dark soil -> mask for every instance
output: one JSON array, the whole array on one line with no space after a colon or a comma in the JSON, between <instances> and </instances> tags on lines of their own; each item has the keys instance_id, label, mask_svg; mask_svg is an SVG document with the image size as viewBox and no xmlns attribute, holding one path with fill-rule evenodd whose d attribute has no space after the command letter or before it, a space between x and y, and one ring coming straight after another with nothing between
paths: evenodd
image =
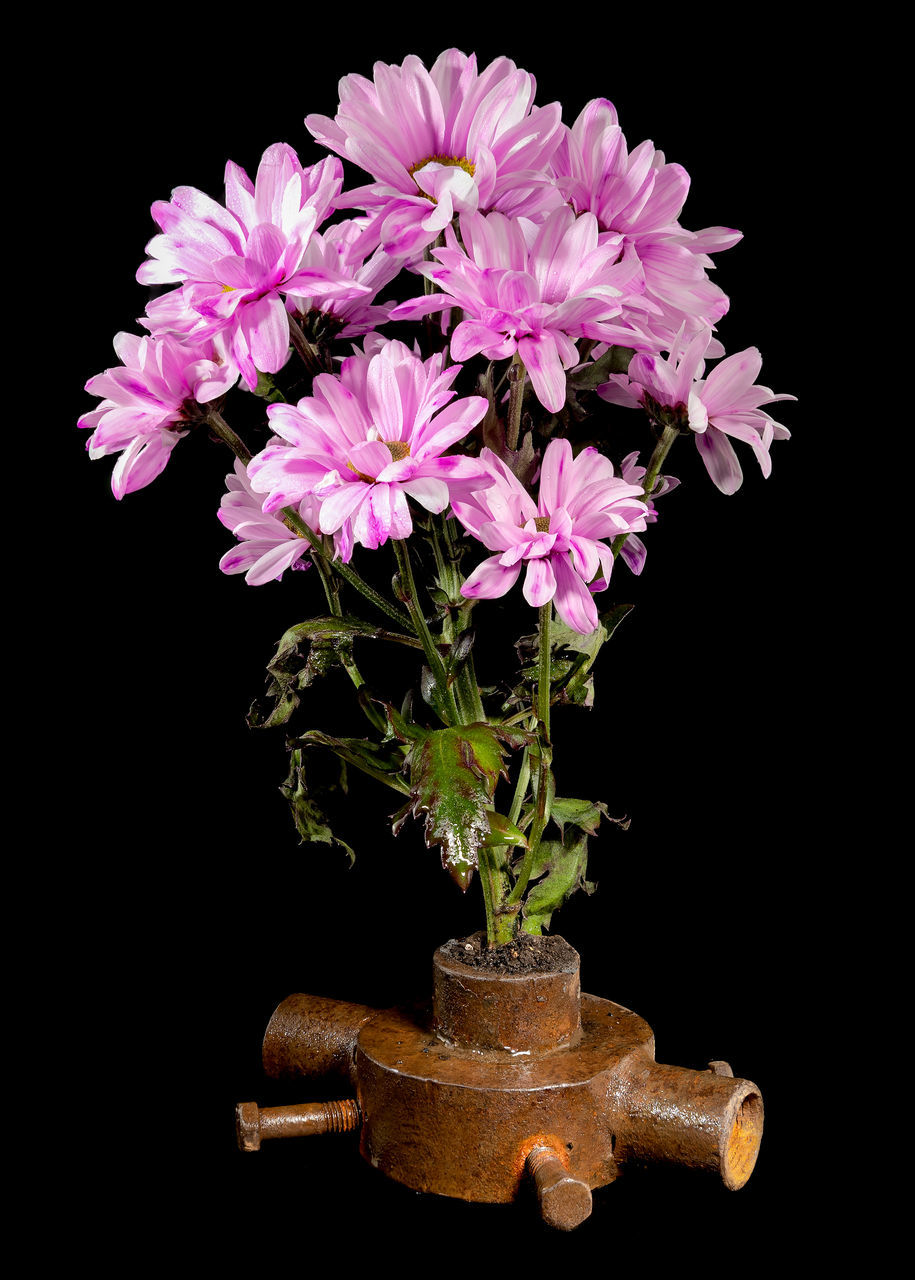
<instances>
[{"instance_id":1,"label":"dark soil","mask_svg":"<svg viewBox=\"0 0 915 1280\"><path fill-rule=\"evenodd\" d=\"M478 933L466 938L452 939L441 948L444 955L452 960L459 960L470 967L503 973L548 972L566 966L576 959L576 953L564 939L557 935L525 935L493 949L487 949L485 933Z\"/></svg>"}]
</instances>

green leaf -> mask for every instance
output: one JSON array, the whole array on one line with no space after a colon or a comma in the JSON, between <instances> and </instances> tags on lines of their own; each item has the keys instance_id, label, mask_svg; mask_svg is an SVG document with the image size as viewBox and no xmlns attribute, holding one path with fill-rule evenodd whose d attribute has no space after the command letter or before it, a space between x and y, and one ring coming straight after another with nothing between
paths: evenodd
<instances>
[{"instance_id":1,"label":"green leaf","mask_svg":"<svg viewBox=\"0 0 915 1280\"><path fill-rule=\"evenodd\" d=\"M522 908L524 932L538 934L550 924L551 916L573 892L580 888L590 895L596 887L585 879L587 860L587 835L571 825L563 841L542 841L536 854L532 876L539 878L529 889Z\"/></svg>"},{"instance_id":2,"label":"green leaf","mask_svg":"<svg viewBox=\"0 0 915 1280\"><path fill-rule=\"evenodd\" d=\"M338 846L344 850L351 866L355 860L355 853L349 845L334 834L323 812L311 795L306 784L304 765L301 749L295 748L290 752L290 769L287 778L280 789L290 805L295 825L303 843L321 843Z\"/></svg>"},{"instance_id":3,"label":"green leaf","mask_svg":"<svg viewBox=\"0 0 915 1280\"><path fill-rule=\"evenodd\" d=\"M410 778L409 790L414 817L425 814L425 838L427 846L440 845L443 866L462 889L466 890L478 861L478 848L485 843L491 832L489 812L499 776L504 773L502 748L498 729L481 722L457 728L418 730L412 725L414 739L409 758Z\"/></svg>"},{"instance_id":4,"label":"green leaf","mask_svg":"<svg viewBox=\"0 0 915 1280\"><path fill-rule=\"evenodd\" d=\"M484 847L491 848L505 845L529 847L527 838L521 830L505 816L490 810L487 814L490 833L482 843Z\"/></svg>"},{"instance_id":5,"label":"green leaf","mask_svg":"<svg viewBox=\"0 0 915 1280\"><path fill-rule=\"evenodd\" d=\"M569 381L575 389L584 390L593 389L604 383L608 382L611 374L626 374L635 350L619 346L610 346L599 359L586 363L569 376Z\"/></svg>"},{"instance_id":6,"label":"green leaf","mask_svg":"<svg viewBox=\"0 0 915 1280\"><path fill-rule=\"evenodd\" d=\"M300 701L299 694L342 662L340 658L350 651L355 637L390 640L413 647L421 647L416 638L389 631L351 617L320 616L296 625L285 632L267 669L271 679L267 689L267 697L274 700L273 708L266 713L258 701L253 704L248 716L249 727L268 728L287 723Z\"/></svg>"},{"instance_id":7,"label":"green leaf","mask_svg":"<svg viewBox=\"0 0 915 1280\"><path fill-rule=\"evenodd\" d=\"M408 794L408 787L402 775L407 752L401 744L391 739L379 744L363 739L335 737L318 730L311 730L295 739L302 746L324 746L334 752L343 762L356 768L388 786L404 794Z\"/></svg>"},{"instance_id":8,"label":"green leaf","mask_svg":"<svg viewBox=\"0 0 915 1280\"><path fill-rule=\"evenodd\" d=\"M552 819L563 835L567 823L590 835L596 835L601 819L615 824L625 831L631 823L629 818L616 818L611 816L603 802L594 802L582 799L554 797L551 815Z\"/></svg>"}]
</instances>

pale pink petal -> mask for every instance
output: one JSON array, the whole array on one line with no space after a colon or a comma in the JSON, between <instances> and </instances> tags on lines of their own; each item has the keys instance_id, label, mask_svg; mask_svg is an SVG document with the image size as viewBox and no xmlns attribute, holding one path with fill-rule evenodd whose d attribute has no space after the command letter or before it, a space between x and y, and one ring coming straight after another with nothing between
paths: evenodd
<instances>
[{"instance_id":1,"label":"pale pink petal","mask_svg":"<svg viewBox=\"0 0 915 1280\"><path fill-rule=\"evenodd\" d=\"M548 558L529 559L522 590L525 600L531 605L538 608L547 603L553 598L557 586L556 579L552 566L552 561Z\"/></svg>"},{"instance_id":2,"label":"pale pink petal","mask_svg":"<svg viewBox=\"0 0 915 1280\"><path fill-rule=\"evenodd\" d=\"M563 555L555 556L552 562L556 580L555 607L563 621L574 630L582 634L589 634L595 630L598 624L597 610L592 597L586 586L572 567L568 557Z\"/></svg>"},{"instance_id":3,"label":"pale pink petal","mask_svg":"<svg viewBox=\"0 0 915 1280\"><path fill-rule=\"evenodd\" d=\"M505 567L500 564L498 556L485 559L470 575L461 587L461 594L468 598L485 598L490 599L503 596L514 585L520 573L521 566Z\"/></svg>"}]
</instances>

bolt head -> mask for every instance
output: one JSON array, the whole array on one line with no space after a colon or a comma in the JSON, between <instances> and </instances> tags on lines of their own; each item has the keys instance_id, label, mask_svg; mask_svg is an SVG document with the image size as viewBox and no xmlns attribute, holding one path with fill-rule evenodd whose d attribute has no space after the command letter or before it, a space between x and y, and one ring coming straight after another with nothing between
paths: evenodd
<instances>
[{"instance_id":1,"label":"bolt head","mask_svg":"<svg viewBox=\"0 0 915 1280\"><path fill-rule=\"evenodd\" d=\"M592 1194L587 1184L571 1176L567 1176L559 1179L540 1193L540 1208L543 1221L555 1228L569 1231L574 1229L589 1216L592 1210Z\"/></svg>"},{"instance_id":2,"label":"bolt head","mask_svg":"<svg viewBox=\"0 0 915 1280\"><path fill-rule=\"evenodd\" d=\"M238 1103L236 1110L236 1130L238 1145L242 1151L256 1151L260 1149L261 1140L259 1122L259 1107L255 1102Z\"/></svg>"}]
</instances>

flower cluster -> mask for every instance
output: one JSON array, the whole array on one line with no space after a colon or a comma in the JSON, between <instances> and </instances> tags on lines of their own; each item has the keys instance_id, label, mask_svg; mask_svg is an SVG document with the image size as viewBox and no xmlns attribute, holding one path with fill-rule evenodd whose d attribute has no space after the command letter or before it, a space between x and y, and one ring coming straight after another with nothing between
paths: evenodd
<instances>
[{"instance_id":1,"label":"flower cluster","mask_svg":"<svg viewBox=\"0 0 915 1280\"><path fill-rule=\"evenodd\" d=\"M144 284L173 286L147 305L142 338L119 334L115 346L123 365L92 378L86 388L105 400L82 418L92 457L120 451L112 482L117 497L147 484L163 470L177 441L204 420L239 456L219 515L240 543L221 563L254 585L273 580L312 552L289 513L326 538L340 564L349 565L357 545L369 550L412 536L417 512L455 515L466 533L490 552L461 583L465 601L504 594L524 570L523 597L537 608L551 601L571 628L589 632L598 625L593 595L606 587L616 553L640 573L647 551L639 534L658 518L653 500L678 483L635 453L612 466L612 427L602 445L573 446L573 425L603 403L642 408L653 426L692 433L713 482L724 493L734 493L743 478L732 440L750 447L768 476L771 443L789 434L761 408L780 397L755 381L762 363L755 348L727 357L714 329L728 310L728 297L708 277L712 253L734 246L741 234L725 226L690 232L680 222L690 177L647 140L630 149L612 103L595 97L569 126L558 103L537 106L535 78L505 56L480 69L475 56L450 48L427 69L418 57L342 78L337 114L304 119L313 138L337 154L305 167L285 142L266 148L253 180L232 161L226 165L223 204L189 186L151 207L158 228L136 277ZM220 416L224 397L236 383L273 401L266 409L273 440L252 457ZM310 392L291 404L271 390L295 349L313 377ZM425 343L412 349L385 329L396 322L416 323ZM370 180L345 191L342 159L361 167ZM362 348L334 347L334 343L361 338ZM396 283L400 296L380 296Z\"/></svg>"}]
</instances>

